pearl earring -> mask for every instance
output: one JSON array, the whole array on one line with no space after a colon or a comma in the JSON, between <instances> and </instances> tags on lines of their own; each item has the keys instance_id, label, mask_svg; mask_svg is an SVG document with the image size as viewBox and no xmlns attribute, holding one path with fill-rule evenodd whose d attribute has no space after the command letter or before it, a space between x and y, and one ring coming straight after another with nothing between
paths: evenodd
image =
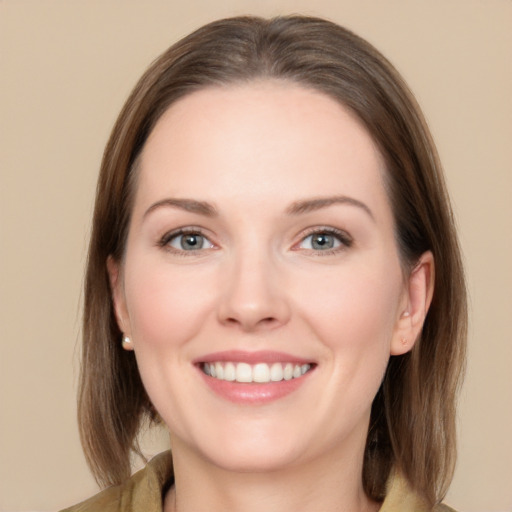
<instances>
[{"instance_id":1,"label":"pearl earring","mask_svg":"<svg viewBox=\"0 0 512 512\"><path fill-rule=\"evenodd\" d=\"M131 339L127 336L123 336L122 345L125 350L132 350L132 344Z\"/></svg>"}]
</instances>

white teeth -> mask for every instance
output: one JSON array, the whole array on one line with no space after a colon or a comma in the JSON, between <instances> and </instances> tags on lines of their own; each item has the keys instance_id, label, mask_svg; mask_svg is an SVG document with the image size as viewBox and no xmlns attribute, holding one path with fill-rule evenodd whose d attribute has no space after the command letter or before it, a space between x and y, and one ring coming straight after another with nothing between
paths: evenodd
<instances>
[{"instance_id":1,"label":"white teeth","mask_svg":"<svg viewBox=\"0 0 512 512\"><path fill-rule=\"evenodd\" d=\"M254 382L264 383L270 381L270 370L268 365L263 363L255 365L253 369L252 378Z\"/></svg>"},{"instance_id":2,"label":"white teeth","mask_svg":"<svg viewBox=\"0 0 512 512\"><path fill-rule=\"evenodd\" d=\"M301 365L290 363L274 363L270 366L266 363L258 363L253 366L247 363L221 362L205 363L201 366L205 374L220 380L235 381L242 383L249 383L253 382L262 383L277 382L294 378L299 378L311 369L311 364L305 364Z\"/></svg>"},{"instance_id":3,"label":"white teeth","mask_svg":"<svg viewBox=\"0 0 512 512\"><path fill-rule=\"evenodd\" d=\"M283 380L283 369L281 364L279 363L274 363L270 369L270 380L276 382Z\"/></svg>"},{"instance_id":4,"label":"white teeth","mask_svg":"<svg viewBox=\"0 0 512 512\"><path fill-rule=\"evenodd\" d=\"M224 369L221 363L220 362L216 362L218 363L215 363L215 376L219 379L223 379L224 377Z\"/></svg>"},{"instance_id":5,"label":"white teeth","mask_svg":"<svg viewBox=\"0 0 512 512\"><path fill-rule=\"evenodd\" d=\"M243 382L247 383L252 382L252 369L250 365L246 363L238 363L236 366L236 381L239 382Z\"/></svg>"},{"instance_id":6,"label":"white teeth","mask_svg":"<svg viewBox=\"0 0 512 512\"><path fill-rule=\"evenodd\" d=\"M285 380L289 380L292 379L293 375L293 366L291 363L287 363L284 368L284 372L283 370L284 375L283 376Z\"/></svg>"},{"instance_id":7,"label":"white teeth","mask_svg":"<svg viewBox=\"0 0 512 512\"><path fill-rule=\"evenodd\" d=\"M229 362L225 364L224 369L224 380L229 381L235 381L236 377L236 369L234 364L230 362Z\"/></svg>"}]
</instances>

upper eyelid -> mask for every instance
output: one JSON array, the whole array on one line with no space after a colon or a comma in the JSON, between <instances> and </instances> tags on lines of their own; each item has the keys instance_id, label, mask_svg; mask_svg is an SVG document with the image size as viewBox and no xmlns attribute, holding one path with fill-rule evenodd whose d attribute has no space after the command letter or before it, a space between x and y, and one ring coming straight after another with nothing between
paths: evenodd
<instances>
[{"instance_id":1,"label":"upper eyelid","mask_svg":"<svg viewBox=\"0 0 512 512\"><path fill-rule=\"evenodd\" d=\"M345 230L337 228L326 226L318 226L314 227L308 228L300 235L300 241L312 235L316 234L320 234L324 233L336 236L342 239L344 239L348 242L353 242L353 237Z\"/></svg>"},{"instance_id":2,"label":"upper eyelid","mask_svg":"<svg viewBox=\"0 0 512 512\"><path fill-rule=\"evenodd\" d=\"M345 230L344 230L330 226L314 226L303 231L299 236L300 236L299 240L292 245L291 250L294 251L301 251L306 253L306 254L318 256L328 256L342 253L353 246L354 240L352 236ZM300 247L306 239L316 234L327 234L335 237L338 239L340 246L329 248L322 250L311 248L306 248Z\"/></svg>"},{"instance_id":3,"label":"upper eyelid","mask_svg":"<svg viewBox=\"0 0 512 512\"><path fill-rule=\"evenodd\" d=\"M168 244L170 240L176 237L181 235L192 234L196 234L201 236L205 238L213 244L212 240L210 235L205 232L205 230L196 226L186 226L184 227L178 228L165 232L160 238L159 236L158 244L163 246Z\"/></svg>"}]
</instances>

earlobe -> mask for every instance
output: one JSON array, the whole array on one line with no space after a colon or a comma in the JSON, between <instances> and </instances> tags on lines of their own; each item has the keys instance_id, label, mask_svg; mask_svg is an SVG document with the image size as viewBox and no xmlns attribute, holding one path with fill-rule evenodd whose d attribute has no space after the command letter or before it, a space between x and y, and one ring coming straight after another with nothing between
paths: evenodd
<instances>
[{"instance_id":1,"label":"earlobe","mask_svg":"<svg viewBox=\"0 0 512 512\"><path fill-rule=\"evenodd\" d=\"M400 311L391 345L391 355L401 355L411 350L420 334L432 300L434 289L434 259L431 251L426 251L420 258L408 277L407 282L406 297L405 304Z\"/></svg>"},{"instance_id":2,"label":"earlobe","mask_svg":"<svg viewBox=\"0 0 512 512\"><path fill-rule=\"evenodd\" d=\"M107 261L107 269L110 282L111 293L117 324L122 333L130 333L130 329L122 282L120 265L112 256L108 256Z\"/></svg>"},{"instance_id":3,"label":"earlobe","mask_svg":"<svg viewBox=\"0 0 512 512\"><path fill-rule=\"evenodd\" d=\"M124 350L131 351L133 350L133 347L131 339L127 336L123 335L122 346Z\"/></svg>"}]
</instances>

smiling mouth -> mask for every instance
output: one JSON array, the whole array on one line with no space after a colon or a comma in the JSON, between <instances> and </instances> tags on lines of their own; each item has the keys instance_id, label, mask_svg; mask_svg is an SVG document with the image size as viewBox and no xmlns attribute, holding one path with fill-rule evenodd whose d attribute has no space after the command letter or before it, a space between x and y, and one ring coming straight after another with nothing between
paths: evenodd
<instances>
[{"instance_id":1,"label":"smiling mouth","mask_svg":"<svg viewBox=\"0 0 512 512\"><path fill-rule=\"evenodd\" d=\"M218 380L222 380L230 382L247 383L266 383L286 381L299 378L312 370L314 365L309 363L303 364L286 363L276 362L272 364L262 363L258 363L253 365L242 362L226 362L208 362L200 364L201 370L207 375Z\"/></svg>"}]
</instances>

